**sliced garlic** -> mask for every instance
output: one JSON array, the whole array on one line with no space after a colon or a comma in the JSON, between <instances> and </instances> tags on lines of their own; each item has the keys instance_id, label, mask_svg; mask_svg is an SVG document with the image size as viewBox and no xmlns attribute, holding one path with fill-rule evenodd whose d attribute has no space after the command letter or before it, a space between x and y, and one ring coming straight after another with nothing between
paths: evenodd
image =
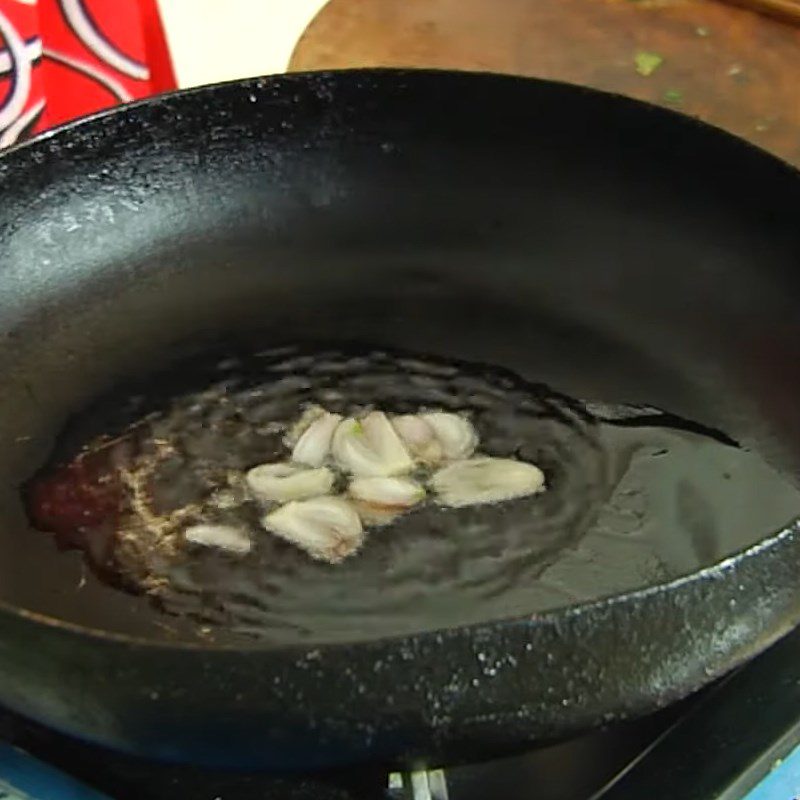
<instances>
[{"instance_id":1,"label":"sliced garlic","mask_svg":"<svg viewBox=\"0 0 800 800\"><path fill-rule=\"evenodd\" d=\"M535 465L504 458L476 458L471 460L456 462L441 469L432 476L431 485L441 503L448 506L456 507L495 502L517 498L541 492L545 489L544 473Z\"/></svg>"},{"instance_id":2,"label":"sliced garlic","mask_svg":"<svg viewBox=\"0 0 800 800\"><path fill-rule=\"evenodd\" d=\"M382 412L372 412L360 420L348 418L341 422L333 435L332 450L334 457L342 469L357 476L388 476L410 472L414 468L414 463L387 416Z\"/></svg>"},{"instance_id":3,"label":"sliced garlic","mask_svg":"<svg viewBox=\"0 0 800 800\"><path fill-rule=\"evenodd\" d=\"M432 426L419 415L409 415L394 416L392 423L401 439L409 451L419 462L429 465L437 464L443 459L444 455L442 446L438 439Z\"/></svg>"},{"instance_id":4,"label":"sliced garlic","mask_svg":"<svg viewBox=\"0 0 800 800\"><path fill-rule=\"evenodd\" d=\"M422 501L426 494L424 487L416 481L400 477L366 477L353 480L348 489L348 493L355 504L359 514L364 522L370 524L386 524Z\"/></svg>"},{"instance_id":5,"label":"sliced garlic","mask_svg":"<svg viewBox=\"0 0 800 800\"><path fill-rule=\"evenodd\" d=\"M459 460L469 458L474 452L477 447L479 439L475 428L469 420L455 413L439 412L433 412L420 415L425 422L433 429L435 435L441 446L445 458L449 460Z\"/></svg>"},{"instance_id":6,"label":"sliced garlic","mask_svg":"<svg viewBox=\"0 0 800 800\"><path fill-rule=\"evenodd\" d=\"M331 491L334 483L334 473L325 467L314 469L287 463L277 463L257 466L247 472L246 477L247 486L256 499L262 502L271 502L282 503L324 495Z\"/></svg>"},{"instance_id":7,"label":"sliced garlic","mask_svg":"<svg viewBox=\"0 0 800 800\"><path fill-rule=\"evenodd\" d=\"M358 550L364 539L364 533L360 518L352 505L341 497L318 497L313 499L291 502L261 519L265 529L306 551L314 559L337 563Z\"/></svg>"},{"instance_id":8,"label":"sliced garlic","mask_svg":"<svg viewBox=\"0 0 800 800\"><path fill-rule=\"evenodd\" d=\"M252 546L250 538L246 531L236 527L222 524L197 524L186 529L184 533L186 541L196 544L217 548L241 555L248 553Z\"/></svg>"},{"instance_id":9,"label":"sliced garlic","mask_svg":"<svg viewBox=\"0 0 800 800\"><path fill-rule=\"evenodd\" d=\"M314 467L321 467L330 452L332 437L342 419L341 415L322 411L307 427L297 440L294 446L292 454L292 461Z\"/></svg>"}]
</instances>

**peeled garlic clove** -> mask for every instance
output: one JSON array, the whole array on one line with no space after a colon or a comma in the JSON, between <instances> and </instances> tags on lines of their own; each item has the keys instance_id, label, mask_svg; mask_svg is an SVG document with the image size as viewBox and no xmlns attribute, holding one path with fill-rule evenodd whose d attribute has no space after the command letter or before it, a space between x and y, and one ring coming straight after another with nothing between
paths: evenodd
<instances>
[{"instance_id":1,"label":"peeled garlic clove","mask_svg":"<svg viewBox=\"0 0 800 800\"><path fill-rule=\"evenodd\" d=\"M217 548L240 555L248 553L252 546L250 538L246 531L236 527L222 524L198 524L185 529L184 534L186 541L196 544Z\"/></svg>"},{"instance_id":2,"label":"peeled garlic clove","mask_svg":"<svg viewBox=\"0 0 800 800\"><path fill-rule=\"evenodd\" d=\"M455 507L497 502L530 495L544 491L545 481L543 472L536 465L503 458L477 458L470 460L457 462L443 468L434 474L431 480L431 486L438 496L439 501L445 505Z\"/></svg>"},{"instance_id":3,"label":"peeled garlic clove","mask_svg":"<svg viewBox=\"0 0 800 800\"><path fill-rule=\"evenodd\" d=\"M318 497L313 499L291 502L261 519L265 529L306 551L314 559L337 563L358 550L364 539L364 533L360 518L352 505L341 497Z\"/></svg>"},{"instance_id":4,"label":"peeled garlic clove","mask_svg":"<svg viewBox=\"0 0 800 800\"><path fill-rule=\"evenodd\" d=\"M368 477L354 479L347 490L353 498L381 507L406 509L415 505L423 499L426 493L424 487L418 482L408 478L396 477Z\"/></svg>"},{"instance_id":5,"label":"peeled garlic clove","mask_svg":"<svg viewBox=\"0 0 800 800\"><path fill-rule=\"evenodd\" d=\"M422 501L426 494L424 487L419 483L411 479L398 477L370 477L353 479L347 491L353 500L363 521L372 524L385 524Z\"/></svg>"},{"instance_id":6,"label":"peeled garlic clove","mask_svg":"<svg viewBox=\"0 0 800 800\"><path fill-rule=\"evenodd\" d=\"M331 470L325 468L311 469L287 463L260 465L248 471L245 477L248 488L258 501L282 503L324 495L331 491L334 483L334 476Z\"/></svg>"},{"instance_id":7,"label":"peeled garlic clove","mask_svg":"<svg viewBox=\"0 0 800 800\"><path fill-rule=\"evenodd\" d=\"M385 413L381 412L371 412L361 421L362 427L367 438L372 444L375 451L380 454L386 471L380 474L393 475L411 471L415 465L408 452Z\"/></svg>"},{"instance_id":8,"label":"peeled garlic clove","mask_svg":"<svg viewBox=\"0 0 800 800\"><path fill-rule=\"evenodd\" d=\"M440 444L445 458L449 460L459 460L469 458L474 452L478 444L478 435L472 423L467 419L457 414L444 412L422 413L422 418L433 430L437 440Z\"/></svg>"},{"instance_id":9,"label":"peeled garlic clove","mask_svg":"<svg viewBox=\"0 0 800 800\"><path fill-rule=\"evenodd\" d=\"M358 476L388 476L409 472L414 468L414 463L387 416L381 412L372 412L361 420L349 418L341 422L333 435L332 450L334 457L342 469Z\"/></svg>"},{"instance_id":10,"label":"peeled garlic clove","mask_svg":"<svg viewBox=\"0 0 800 800\"><path fill-rule=\"evenodd\" d=\"M327 413L323 408L317 405L309 405L303 412L299 418L289 430L284 437L284 442L288 447L293 449L303 434L311 425L315 421Z\"/></svg>"},{"instance_id":11,"label":"peeled garlic clove","mask_svg":"<svg viewBox=\"0 0 800 800\"><path fill-rule=\"evenodd\" d=\"M342 419L341 415L322 411L308 426L297 440L292 452L292 461L314 467L321 467L330 452L332 437Z\"/></svg>"},{"instance_id":12,"label":"peeled garlic clove","mask_svg":"<svg viewBox=\"0 0 800 800\"><path fill-rule=\"evenodd\" d=\"M442 460L444 456L442 447L431 425L419 415L399 415L391 421L399 436L411 454L419 461L426 464L435 464Z\"/></svg>"}]
</instances>

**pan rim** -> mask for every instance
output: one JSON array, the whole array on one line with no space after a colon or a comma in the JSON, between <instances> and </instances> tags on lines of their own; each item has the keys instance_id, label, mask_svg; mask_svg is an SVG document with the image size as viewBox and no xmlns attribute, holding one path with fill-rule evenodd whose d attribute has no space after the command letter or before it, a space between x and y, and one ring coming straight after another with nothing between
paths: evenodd
<instances>
[{"instance_id":1,"label":"pan rim","mask_svg":"<svg viewBox=\"0 0 800 800\"><path fill-rule=\"evenodd\" d=\"M696 571L667 581L585 602L565 605L539 613L508 617L446 628L436 628L372 638L351 638L329 642L285 645L262 642L223 643L157 640L138 635L121 633L83 625L17 606L0 599L0 615L38 624L71 635L79 635L92 641L139 647L150 650L197 651L205 653L245 652L254 653L304 653L310 649L331 651L356 645L383 645L431 638L451 630L477 639L486 628L525 626L546 627L568 618L594 614L622 605L637 604L723 575L745 561L776 549L795 536L800 536L800 517L794 517L783 526L721 560ZM728 140L729 145L766 159L781 167L792 180L800 180L800 168L756 144L716 126L676 110L613 92L563 81L483 71L425 68L368 67L360 68L282 73L221 82L167 92L108 109L65 123L9 148L0 155L0 190L3 166L47 146L51 139L63 137L74 132L90 132L95 124L105 119L133 115L139 110L180 101L184 98L231 90L262 91L273 85L300 83L349 76L395 80L462 79L549 86L573 93L608 98L614 103L662 115L673 125L687 126Z\"/></svg>"},{"instance_id":2,"label":"pan rim","mask_svg":"<svg viewBox=\"0 0 800 800\"><path fill-rule=\"evenodd\" d=\"M334 79L340 76L384 77L393 79L414 78L459 78L557 87L573 93L612 98L614 102L663 115L678 124L709 131L718 136L723 135L730 143L767 158L781 166L790 174L800 180L800 167L754 143L718 126L675 109L608 90L591 87L567 81L482 70L468 70L420 67L384 67L378 66L276 73L218 82L168 91L109 108L68 121L8 147L0 155L0 166L9 158L33 149L55 137L90 126L94 123L108 118L125 116L140 109L156 106L188 97L233 89L262 90L271 83L288 82L307 82L311 80Z\"/></svg>"}]
</instances>

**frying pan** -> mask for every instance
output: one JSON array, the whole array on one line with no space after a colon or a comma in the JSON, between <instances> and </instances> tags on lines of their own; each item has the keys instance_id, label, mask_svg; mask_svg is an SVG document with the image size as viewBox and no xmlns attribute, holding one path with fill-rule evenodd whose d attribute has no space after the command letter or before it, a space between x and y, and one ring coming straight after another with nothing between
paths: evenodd
<instances>
[{"instance_id":1,"label":"frying pan","mask_svg":"<svg viewBox=\"0 0 800 800\"><path fill-rule=\"evenodd\" d=\"M78 553L57 553L50 538L27 528L18 487L46 459L66 418L121 381L176 363L189 346L339 338L498 365L577 397L647 403L725 432L790 476L800 469L800 327L795 302L800 293L800 177L790 167L741 141L682 116L609 94L543 81L462 73L364 70L250 80L158 97L48 133L0 158L0 549L0 702L61 731L140 755L229 767L304 768L358 761L473 757L651 711L684 696L768 646L800 620L800 529L790 520L779 530L753 530L747 542L721 540L712 558L665 582L606 596L566 597L552 607L435 630L423 616L411 631L384 632L287 646L229 640L205 641L147 604L84 575Z\"/></svg>"}]
</instances>

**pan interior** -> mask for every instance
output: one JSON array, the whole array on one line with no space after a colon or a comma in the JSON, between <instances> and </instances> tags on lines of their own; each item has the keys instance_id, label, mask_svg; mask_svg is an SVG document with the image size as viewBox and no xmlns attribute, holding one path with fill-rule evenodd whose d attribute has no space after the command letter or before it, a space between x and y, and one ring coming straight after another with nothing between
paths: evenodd
<instances>
[{"instance_id":1,"label":"pan interior","mask_svg":"<svg viewBox=\"0 0 800 800\"><path fill-rule=\"evenodd\" d=\"M735 141L667 114L565 87L502 79L436 75L405 79L380 75L289 79L214 89L106 117L8 156L2 189L17 193L0 211L3 346L0 350L1 530L0 591L5 602L85 626L171 641L196 638L198 622L158 614L147 601L109 588L86 572L79 553L57 553L50 538L28 528L19 493L20 484L47 460L67 421L119 386L142 378L153 386L182 371L197 352L257 353L287 342L357 342L365 352L409 353L428 364L468 364L466 375L483 369L483 393L510 374L520 392L542 383L558 396L588 400L595 417L637 416L621 404L642 404L675 415L627 425L591 422L601 445L584 458L585 438L564 439L548 470L575 461L575 479L626 498L600 507L590 492L549 496L587 519L578 534L536 543L525 568L514 574L516 552L479 513L461 521L480 557L466 559L453 530L420 543L416 515L381 533L363 554L334 569L296 561L286 614L311 604L319 612L311 633L288 625L272 641L368 638L533 613L689 574L780 529L799 512L791 480L800 461L798 341L791 300L798 295L798 231L790 212L800 200L797 176ZM648 546L634 543L645 500L671 514L644 536ZM405 571L397 593L382 591L396 572ZM639 449L635 469L624 469L633 442ZM770 186L770 214L755 201ZM511 389L507 407L516 413L523 402ZM719 440L716 430L742 444L739 450ZM676 429L675 418L694 422L695 430ZM455 583L439 580L448 569L459 574ZM531 446L547 439L537 428Z\"/></svg>"},{"instance_id":2,"label":"pan interior","mask_svg":"<svg viewBox=\"0 0 800 800\"><path fill-rule=\"evenodd\" d=\"M97 434L137 450L168 455L146 457L150 508L171 509L165 518L183 514L255 464L286 460L285 432L311 404L348 417L371 407L398 414L437 409L467 415L480 435L479 453L535 463L546 473L546 493L500 504L446 510L432 499L386 526L371 530L361 551L338 565L314 562L295 547L263 532L252 503L206 510L204 519L249 527L255 534L253 551L238 557L213 548L178 547L163 533L151 539L123 517L115 526L126 533L108 548L111 526L89 527L83 548L99 574L116 584L147 593L170 616L193 621L210 641L221 631L275 644L332 641L455 626L532 613L634 589L709 565L749 542L753 531L776 529L800 510L800 492L761 460L720 433L652 408L584 403L500 369L396 351L326 344L273 348L250 355L194 359L124 392L115 392L75 418L60 439L54 460L71 458ZM215 474L211 489L199 476ZM114 553L114 572L102 561Z\"/></svg>"}]
</instances>

